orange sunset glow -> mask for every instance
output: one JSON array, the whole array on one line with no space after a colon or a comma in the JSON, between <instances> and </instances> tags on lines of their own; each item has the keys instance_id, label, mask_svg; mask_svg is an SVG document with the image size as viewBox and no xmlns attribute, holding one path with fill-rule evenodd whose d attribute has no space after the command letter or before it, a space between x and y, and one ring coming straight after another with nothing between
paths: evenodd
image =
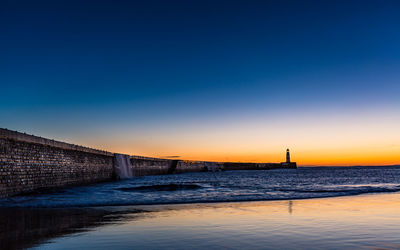
<instances>
[{"instance_id":1,"label":"orange sunset glow","mask_svg":"<svg viewBox=\"0 0 400 250\"><path fill-rule=\"evenodd\" d=\"M156 130L151 126L136 131L128 126L121 127L108 133L99 131L71 137L67 139L76 143L120 153L158 157L179 156L180 159L210 161L269 162L279 162L284 161L284 152L286 148L290 148L292 153L292 160L301 165L336 165L340 166L359 165L391 165L400 163L400 134L398 130L400 123L400 115L393 115L395 111L387 108L385 112L361 109L348 111L342 110L342 114L332 113L322 114L318 116L300 112L294 116L276 115L266 118L259 115L242 121L238 116L225 117L212 120L195 120L183 122L179 124L166 124Z\"/></svg>"}]
</instances>

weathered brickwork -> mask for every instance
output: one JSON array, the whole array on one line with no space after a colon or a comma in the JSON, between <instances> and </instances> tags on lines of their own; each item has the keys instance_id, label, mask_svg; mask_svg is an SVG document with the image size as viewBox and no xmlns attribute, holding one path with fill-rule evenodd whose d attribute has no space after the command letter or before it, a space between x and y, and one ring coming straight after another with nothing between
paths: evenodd
<instances>
[{"instance_id":1,"label":"weathered brickwork","mask_svg":"<svg viewBox=\"0 0 400 250\"><path fill-rule=\"evenodd\" d=\"M114 177L113 154L102 151L90 150L79 150L79 146L72 145L72 147L60 145L52 146L46 143L38 143L16 140L21 138L10 139L5 136L0 136L0 197L4 197L37 191L37 190L75 185L80 185L110 180Z\"/></svg>"},{"instance_id":2,"label":"weathered brickwork","mask_svg":"<svg viewBox=\"0 0 400 250\"><path fill-rule=\"evenodd\" d=\"M213 168L222 170L222 163L212 162L197 161L177 160L162 159L156 158L136 156L131 156L132 169L134 176L158 175L169 174L174 174L192 172L196 172L211 171Z\"/></svg>"},{"instance_id":3,"label":"weathered brickwork","mask_svg":"<svg viewBox=\"0 0 400 250\"><path fill-rule=\"evenodd\" d=\"M157 175L159 175L168 174L171 166L172 162L171 160L147 157L135 156L131 156L131 163L134 177L135 176Z\"/></svg>"},{"instance_id":4,"label":"weathered brickwork","mask_svg":"<svg viewBox=\"0 0 400 250\"><path fill-rule=\"evenodd\" d=\"M176 168L176 173L194 172L198 172L207 171L206 163L205 162L197 161L189 161L185 160L183 161L179 161Z\"/></svg>"}]
</instances>

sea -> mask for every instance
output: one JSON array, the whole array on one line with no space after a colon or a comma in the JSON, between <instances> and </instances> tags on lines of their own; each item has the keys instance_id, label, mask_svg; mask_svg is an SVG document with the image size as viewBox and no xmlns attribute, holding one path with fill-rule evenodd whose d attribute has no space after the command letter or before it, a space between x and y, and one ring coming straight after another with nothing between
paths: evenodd
<instances>
[{"instance_id":1,"label":"sea","mask_svg":"<svg viewBox=\"0 0 400 250\"><path fill-rule=\"evenodd\" d=\"M86 186L58 189L0 200L0 249L111 249L115 250L136 249L310 249L400 249L400 166L378 166L374 167L300 167L296 169L209 172L137 177L129 179Z\"/></svg>"},{"instance_id":2,"label":"sea","mask_svg":"<svg viewBox=\"0 0 400 250\"><path fill-rule=\"evenodd\" d=\"M12 197L0 200L0 207L25 207L38 208L120 206L170 204L252 201L289 200L359 195L369 193L387 193L400 191L400 166L373 166L363 167L300 167L296 169L288 169L236 171L204 172L151 176L136 177L129 179L80 187L74 187L52 190L41 193Z\"/></svg>"}]
</instances>

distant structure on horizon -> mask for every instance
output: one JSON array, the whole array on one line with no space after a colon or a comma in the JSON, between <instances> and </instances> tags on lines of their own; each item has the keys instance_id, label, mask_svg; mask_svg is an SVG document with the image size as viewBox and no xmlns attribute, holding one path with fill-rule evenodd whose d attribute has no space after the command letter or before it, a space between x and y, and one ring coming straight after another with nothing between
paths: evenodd
<instances>
[{"instance_id":1,"label":"distant structure on horizon","mask_svg":"<svg viewBox=\"0 0 400 250\"><path fill-rule=\"evenodd\" d=\"M290 152L289 148L287 148L286 153L286 160L285 162L281 162L281 166L283 167L290 168L297 168L297 163L295 162L291 162L290 156Z\"/></svg>"},{"instance_id":2,"label":"distant structure on horizon","mask_svg":"<svg viewBox=\"0 0 400 250\"><path fill-rule=\"evenodd\" d=\"M286 151L286 163L290 163L290 152L288 148Z\"/></svg>"}]
</instances>

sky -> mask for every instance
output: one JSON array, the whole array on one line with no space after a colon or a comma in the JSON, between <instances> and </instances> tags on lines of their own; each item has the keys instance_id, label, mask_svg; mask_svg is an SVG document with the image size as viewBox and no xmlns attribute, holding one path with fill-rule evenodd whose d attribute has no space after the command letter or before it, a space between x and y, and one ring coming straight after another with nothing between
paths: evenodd
<instances>
[{"instance_id":1,"label":"sky","mask_svg":"<svg viewBox=\"0 0 400 250\"><path fill-rule=\"evenodd\" d=\"M379 165L400 164L400 1L339 1L70 1L15 1L0 2L0 127L114 152L157 157L178 156L182 159L218 161L284 162L286 148L291 148L292 160L301 165Z\"/></svg>"}]
</instances>

